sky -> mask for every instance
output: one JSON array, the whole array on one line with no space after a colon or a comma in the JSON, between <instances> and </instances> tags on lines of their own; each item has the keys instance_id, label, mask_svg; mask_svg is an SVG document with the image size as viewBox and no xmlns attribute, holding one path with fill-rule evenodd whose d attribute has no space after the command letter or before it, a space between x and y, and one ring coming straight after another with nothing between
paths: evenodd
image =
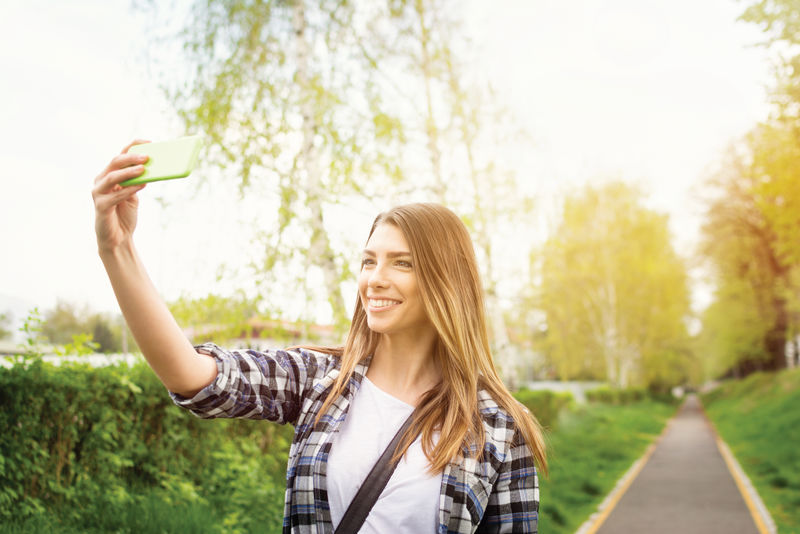
<instances>
[{"instance_id":1,"label":"sky","mask_svg":"<svg viewBox=\"0 0 800 534\"><path fill-rule=\"evenodd\" d=\"M504 104L531 135L534 143L513 163L524 186L537 193L544 220L551 220L560 196L584 184L617 178L642 185L650 207L669 214L677 249L688 255L697 241L701 218L700 185L729 144L767 116L771 69L757 29L736 20L744 5L734 0L574 0L501 0L468 3L466 26L482 53L474 68L491 80ZM32 0L4 3L0 10L0 69L4 73L0 85L0 311L10 310L19 321L33 305L47 310L59 299L88 306L95 311L117 311L116 303L95 249L91 188L95 175L133 138L164 140L185 134L159 89L160 81L146 62L148 15L134 12L126 0L78 0L71 2ZM194 191L181 180L149 185L142 194L136 243L153 279L165 298L230 291L238 277L220 275L239 272L247 262L252 227L234 188ZM365 221L375 214L358 214Z\"/></svg>"}]
</instances>

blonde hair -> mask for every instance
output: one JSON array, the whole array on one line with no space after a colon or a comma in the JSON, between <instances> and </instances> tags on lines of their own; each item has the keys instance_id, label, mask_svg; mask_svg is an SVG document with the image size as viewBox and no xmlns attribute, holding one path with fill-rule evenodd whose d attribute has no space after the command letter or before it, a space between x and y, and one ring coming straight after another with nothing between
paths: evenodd
<instances>
[{"instance_id":1,"label":"blonde hair","mask_svg":"<svg viewBox=\"0 0 800 534\"><path fill-rule=\"evenodd\" d=\"M370 231L370 237L379 224L391 224L400 229L408 242L425 310L438 334L434 352L435 361L441 370L442 381L423 396L417 408L415 418L398 449L398 456L403 455L415 436L421 434L422 447L434 473L442 472L449 463L467 449L473 450L476 458L482 454L485 443L484 429L478 406L478 389L485 389L499 406L511 416L519 434L534 455L536 465L547 473L544 438L539 423L511 394L502 382L494 365L489 345L482 286L471 239L463 223L452 211L438 204L421 203L398 206L377 216ZM358 364L370 356L377 347L379 335L368 328L365 310L357 296L352 323L343 349L329 350L341 357L341 370L317 417L317 421L341 394ZM433 438L437 430L440 434L435 447Z\"/></svg>"}]
</instances>

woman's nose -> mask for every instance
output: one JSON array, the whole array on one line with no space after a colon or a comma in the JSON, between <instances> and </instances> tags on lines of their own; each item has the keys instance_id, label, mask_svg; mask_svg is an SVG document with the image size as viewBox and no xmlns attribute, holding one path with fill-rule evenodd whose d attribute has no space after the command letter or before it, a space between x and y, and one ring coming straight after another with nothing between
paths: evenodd
<instances>
[{"instance_id":1,"label":"woman's nose","mask_svg":"<svg viewBox=\"0 0 800 534\"><path fill-rule=\"evenodd\" d=\"M388 280L386 276L385 267L378 263L369 275L368 284L371 287L386 287L388 284Z\"/></svg>"}]
</instances>

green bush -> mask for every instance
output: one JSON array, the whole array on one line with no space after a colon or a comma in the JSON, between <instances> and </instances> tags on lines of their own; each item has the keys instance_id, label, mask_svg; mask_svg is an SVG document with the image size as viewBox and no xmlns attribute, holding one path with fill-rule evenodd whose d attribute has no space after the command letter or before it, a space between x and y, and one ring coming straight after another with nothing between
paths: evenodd
<instances>
[{"instance_id":1,"label":"green bush","mask_svg":"<svg viewBox=\"0 0 800 534\"><path fill-rule=\"evenodd\" d=\"M514 397L529 409L543 427L552 428L557 424L558 417L563 409L571 407L574 403L574 399L570 393L559 393L547 390L533 390L523 389L514 393Z\"/></svg>"},{"instance_id":2,"label":"green bush","mask_svg":"<svg viewBox=\"0 0 800 534\"><path fill-rule=\"evenodd\" d=\"M293 429L259 421L235 420L201 420L173 405L163 386L144 363L129 367L125 365L93 368L86 365L65 363L58 367L36 360L0 370L0 493L0 521L20 520L57 509L62 520L72 525L95 524L99 513L117 521L124 511L148 506L142 495L156 496L176 509L211 508L220 521L220 531L263 532L266 525L281 529L286 461Z\"/></svg>"},{"instance_id":3,"label":"green bush","mask_svg":"<svg viewBox=\"0 0 800 534\"><path fill-rule=\"evenodd\" d=\"M588 401L592 402L619 405L626 405L633 404L649 400L670 404L675 404L678 400L669 393L663 393L651 391L645 388L615 388L607 386L603 386L587 391L585 395Z\"/></svg>"}]
</instances>

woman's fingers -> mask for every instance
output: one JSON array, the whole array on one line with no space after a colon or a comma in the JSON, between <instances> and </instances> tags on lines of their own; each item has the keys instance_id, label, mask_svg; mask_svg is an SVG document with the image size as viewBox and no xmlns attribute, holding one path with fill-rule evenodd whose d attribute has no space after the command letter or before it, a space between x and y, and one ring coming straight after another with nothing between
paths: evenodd
<instances>
[{"instance_id":1,"label":"woman's fingers","mask_svg":"<svg viewBox=\"0 0 800 534\"><path fill-rule=\"evenodd\" d=\"M123 187L113 192L99 196L95 196L95 203L97 211L101 213L114 208L114 207L123 202L135 198L136 193L144 188L147 184L141 184L128 187Z\"/></svg>"},{"instance_id":2,"label":"woman's fingers","mask_svg":"<svg viewBox=\"0 0 800 534\"><path fill-rule=\"evenodd\" d=\"M96 178L95 183L101 182L110 173L114 171L136 165L143 164L147 161L148 157L146 155L136 154L129 154L128 151L132 146L139 144L148 143L149 141L137 139L133 141L124 147L120 154L116 155Z\"/></svg>"},{"instance_id":3,"label":"woman's fingers","mask_svg":"<svg viewBox=\"0 0 800 534\"><path fill-rule=\"evenodd\" d=\"M100 176L96 182L92 192L93 197L97 200L99 196L114 192L120 188L127 189L118 185L122 182L129 179L135 178L141 175L144 171L143 165L136 165L109 172Z\"/></svg>"}]
</instances>

